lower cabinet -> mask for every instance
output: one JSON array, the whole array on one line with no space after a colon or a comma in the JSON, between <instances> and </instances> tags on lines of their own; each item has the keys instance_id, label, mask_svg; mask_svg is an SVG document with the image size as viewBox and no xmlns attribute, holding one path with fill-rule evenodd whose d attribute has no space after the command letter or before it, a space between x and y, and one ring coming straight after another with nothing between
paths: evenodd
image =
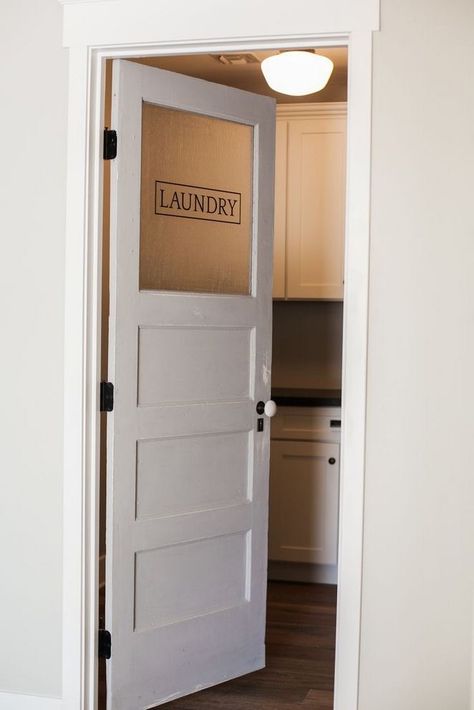
<instances>
[{"instance_id":1,"label":"lower cabinet","mask_svg":"<svg viewBox=\"0 0 474 710\"><path fill-rule=\"evenodd\" d=\"M295 581L308 581L335 583L337 579L339 485L339 457L340 447L339 442L282 440L272 439L271 444L269 542L269 577L275 579L291 579Z\"/></svg>"},{"instance_id":2,"label":"lower cabinet","mask_svg":"<svg viewBox=\"0 0 474 710\"><path fill-rule=\"evenodd\" d=\"M320 582L330 584L337 584L337 560L339 516L339 491L341 416L341 407L301 407L281 406L272 422L270 457L270 510L268 548L268 578L300 582Z\"/></svg>"}]
</instances>

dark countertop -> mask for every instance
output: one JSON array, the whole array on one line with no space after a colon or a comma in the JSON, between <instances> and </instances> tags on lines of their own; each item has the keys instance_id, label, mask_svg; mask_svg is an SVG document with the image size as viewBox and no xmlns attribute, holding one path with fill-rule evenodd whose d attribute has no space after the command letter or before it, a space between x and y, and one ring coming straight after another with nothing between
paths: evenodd
<instances>
[{"instance_id":1,"label":"dark countertop","mask_svg":"<svg viewBox=\"0 0 474 710\"><path fill-rule=\"evenodd\" d=\"M341 390L331 389L307 389L285 388L272 388L272 398L277 405L284 406L328 407L341 407Z\"/></svg>"}]
</instances>

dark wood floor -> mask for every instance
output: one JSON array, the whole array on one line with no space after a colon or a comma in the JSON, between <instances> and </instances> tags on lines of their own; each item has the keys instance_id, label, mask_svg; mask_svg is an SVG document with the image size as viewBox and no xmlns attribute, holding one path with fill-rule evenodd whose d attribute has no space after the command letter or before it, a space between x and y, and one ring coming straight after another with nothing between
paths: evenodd
<instances>
[{"instance_id":1,"label":"dark wood floor","mask_svg":"<svg viewBox=\"0 0 474 710\"><path fill-rule=\"evenodd\" d=\"M266 642L267 664L265 669L169 703L163 706L170 710L257 710L332 710L334 673L336 605L336 586L271 582L268 589L267 634ZM101 702L100 709L106 709Z\"/></svg>"}]
</instances>

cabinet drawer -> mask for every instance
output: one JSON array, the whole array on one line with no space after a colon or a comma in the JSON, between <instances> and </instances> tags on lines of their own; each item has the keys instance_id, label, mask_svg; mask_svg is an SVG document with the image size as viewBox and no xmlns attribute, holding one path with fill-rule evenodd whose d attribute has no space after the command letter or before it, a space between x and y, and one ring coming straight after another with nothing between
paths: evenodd
<instances>
[{"instance_id":1,"label":"cabinet drawer","mask_svg":"<svg viewBox=\"0 0 474 710\"><path fill-rule=\"evenodd\" d=\"M278 439L308 441L320 441L340 443L341 408L337 407L332 408L310 407L280 407L271 424L271 439Z\"/></svg>"}]
</instances>

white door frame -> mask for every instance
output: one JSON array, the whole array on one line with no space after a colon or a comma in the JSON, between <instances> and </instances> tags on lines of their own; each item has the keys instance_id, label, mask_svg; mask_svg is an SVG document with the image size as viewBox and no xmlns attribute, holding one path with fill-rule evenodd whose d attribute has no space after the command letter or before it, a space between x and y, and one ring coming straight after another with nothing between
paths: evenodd
<instances>
[{"instance_id":1,"label":"white door frame","mask_svg":"<svg viewBox=\"0 0 474 710\"><path fill-rule=\"evenodd\" d=\"M131 56L240 51L256 49L349 45L349 69L346 228L342 431L339 542L339 562L335 694L335 710L357 710L361 616L366 396L370 202L372 31L377 29L378 11L365 13L372 19L363 30L354 20L355 31L340 31L341 16L335 24L338 31L330 33L331 17L322 23L324 34L250 34L236 38L127 43L126 16L120 23L119 41L89 42L81 36L89 30L97 35L97 21L89 26L85 20L102 6L117 4L117 0L82 2L75 6L75 0L59 0L80 13L77 35L65 13L66 42L70 48L66 249L64 489L63 688L62 708L69 710L94 710L97 679L98 536L99 472L99 414L101 283L102 179L102 126L106 59ZM144 17L143 25L149 33L149 24ZM131 38L138 29L131 26Z\"/></svg>"}]
</instances>

